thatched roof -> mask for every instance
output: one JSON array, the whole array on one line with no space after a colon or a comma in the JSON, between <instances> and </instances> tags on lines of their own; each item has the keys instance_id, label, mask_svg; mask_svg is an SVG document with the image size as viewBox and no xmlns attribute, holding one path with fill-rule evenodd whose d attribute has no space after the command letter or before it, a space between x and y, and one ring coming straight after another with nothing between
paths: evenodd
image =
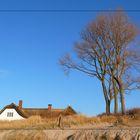
<instances>
[{"instance_id":1,"label":"thatched roof","mask_svg":"<svg viewBox=\"0 0 140 140\"><path fill-rule=\"evenodd\" d=\"M22 108L22 110L28 117L38 115L42 117L48 117L46 118L54 117L58 117L60 115L71 115L76 114L76 110L75 112L73 108L72 110L72 107L69 106L65 109L54 109L48 110L48 108Z\"/></svg>"},{"instance_id":2,"label":"thatched roof","mask_svg":"<svg viewBox=\"0 0 140 140\"><path fill-rule=\"evenodd\" d=\"M11 104L4 107L0 112L1 115L2 113L5 109L15 109L18 114L24 118L28 118L27 117L22 110L20 110L18 106L17 106L13 103L11 103Z\"/></svg>"},{"instance_id":3,"label":"thatched roof","mask_svg":"<svg viewBox=\"0 0 140 140\"><path fill-rule=\"evenodd\" d=\"M58 117L60 115L66 115L64 116L68 115L72 115L77 113L76 112L73 108L69 106L65 109L54 109L52 108L51 110L47 108L21 108L20 110L19 106L18 106L13 103L11 103L11 104L4 107L0 112L0 114L6 109L8 108L13 109L15 109L19 115L20 115L25 118L27 118L33 116L40 116L44 118L46 117L47 118L54 117Z\"/></svg>"}]
</instances>

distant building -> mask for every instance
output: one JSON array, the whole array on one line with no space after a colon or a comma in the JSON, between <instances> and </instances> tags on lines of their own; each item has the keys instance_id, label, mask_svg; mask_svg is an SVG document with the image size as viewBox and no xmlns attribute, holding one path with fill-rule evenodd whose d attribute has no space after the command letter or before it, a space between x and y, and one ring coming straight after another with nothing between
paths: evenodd
<instances>
[{"instance_id":1,"label":"distant building","mask_svg":"<svg viewBox=\"0 0 140 140\"><path fill-rule=\"evenodd\" d=\"M70 106L66 107L68 108L62 109L56 109L52 108L52 105L50 104L48 104L48 108L23 108L22 105L23 104L22 100L20 100L18 106L13 103L11 103L11 104L4 107L0 112L0 120L19 120L28 118L32 116L39 116L43 118L48 118L57 117L61 115L65 115L64 116L68 115L72 115L76 114L76 111Z\"/></svg>"}]
</instances>

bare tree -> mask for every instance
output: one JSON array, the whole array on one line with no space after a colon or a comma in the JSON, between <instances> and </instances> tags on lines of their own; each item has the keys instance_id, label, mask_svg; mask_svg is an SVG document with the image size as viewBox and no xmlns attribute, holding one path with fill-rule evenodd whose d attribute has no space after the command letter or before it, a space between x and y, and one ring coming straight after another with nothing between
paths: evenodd
<instances>
[{"instance_id":1,"label":"bare tree","mask_svg":"<svg viewBox=\"0 0 140 140\"><path fill-rule=\"evenodd\" d=\"M122 114L126 113L125 112L125 105L124 92L124 88L123 77L126 73L127 69L131 69L129 68L132 67L133 63L130 62L130 56L133 51L131 53L130 48L130 43L132 43L135 38L137 34L137 30L134 24L133 24L129 21L127 16L124 13L120 12L116 12L116 13L110 16L109 19L110 19L109 26L109 33L108 37L111 43L110 46L110 47L114 49L109 49L109 54L110 52L111 58L109 64L109 69L110 75L112 75L119 87L119 90L121 102L121 106ZM117 95L115 95L115 100L117 100ZM117 101L115 101L116 106L117 105ZM117 106L116 108L115 107L117 113ZM113 92L116 94L119 94L117 93Z\"/></svg>"},{"instance_id":2,"label":"bare tree","mask_svg":"<svg viewBox=\"0 0 140 140\"><path fill-rule=\"evenodd\" d=\"M82 72L89 75L90 76L98 78L98 79L101 83L106 104L106 113L109 114L110 112L110 104L113 98L114 98L115 102L114 107L114 112L117 113L118 111L118 96L120 93L121 106L122 114L126 113L125 112L124 86L124 83L123 78L126 73L127 69L129 69L133 65L129 59L130 55L129 45L135 38L137 34L137 30L135 26L130 22L125 14L119 11L118 12L109 14L107 15L102 15L98 16L96 20L90 23L81 33L81 37L82 41L79 41L81 42L75 44L74 48L77 55L78 60L77 58L74 62L70 56L69 54L65 56L60 59L60 63L66 71L72 69L74 69Z\"/></svg>"},{"instance_id":3,"label":"bare tree","mask_svg":"<svg viewBox=\"0 0 140 140\"><path fill-rule=\"evenodd\" d=\"M89 25L81 34L81 36L83 40L84 41L76 44L75 45L75 51L79 59L78 58L78 62L74 62L69 55L66 56L60 59L60 64L63 66L64 70L75 69L85 73L89 75L90 76L98 78L100 80L103 90L103 92L106 104L106 113L109 114L110 114L110 105L111 101L113 98L111 88L111 84L110 77L107 73L107 64L110 58L106 52L106 42L102 40L105 39L105 37L106 36L101 36L104 37L103 39L100 36L105 28L106 26L106 17L102 16L98 18L97 21L92 24ZM104 55L107 55L105 58Z\"/></svg>"}]
</instances>

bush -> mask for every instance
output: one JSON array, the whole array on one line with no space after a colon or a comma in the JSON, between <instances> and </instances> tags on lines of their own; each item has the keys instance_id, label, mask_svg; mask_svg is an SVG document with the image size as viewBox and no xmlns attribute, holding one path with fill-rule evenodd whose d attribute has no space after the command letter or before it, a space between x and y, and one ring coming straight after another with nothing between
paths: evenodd
<instances>
[{"instance_id":1,"label":"bush","mask_svg":"<svg viewBox=\"0 0 140 140\"><path fill-rule=\"evenodd\" d=\"M140 115L140 108L131 108L133 109L128 109L126 112L127 115Z\"/></svg>"}]
</instances>

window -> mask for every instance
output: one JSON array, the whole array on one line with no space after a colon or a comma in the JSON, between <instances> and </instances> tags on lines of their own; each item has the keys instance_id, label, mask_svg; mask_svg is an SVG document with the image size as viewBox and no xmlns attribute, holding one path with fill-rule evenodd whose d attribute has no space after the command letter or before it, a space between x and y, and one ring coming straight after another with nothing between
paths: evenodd
<instances>
[{"instance_id":1,"label":"window","mask_svg":"<svg viewBox=\"0 0 140 140\"><path fill-rule=\"evenodd\" d=\"M13 112L7 112L7 117L13 117Z\"/></svg>"}]
</instances>

